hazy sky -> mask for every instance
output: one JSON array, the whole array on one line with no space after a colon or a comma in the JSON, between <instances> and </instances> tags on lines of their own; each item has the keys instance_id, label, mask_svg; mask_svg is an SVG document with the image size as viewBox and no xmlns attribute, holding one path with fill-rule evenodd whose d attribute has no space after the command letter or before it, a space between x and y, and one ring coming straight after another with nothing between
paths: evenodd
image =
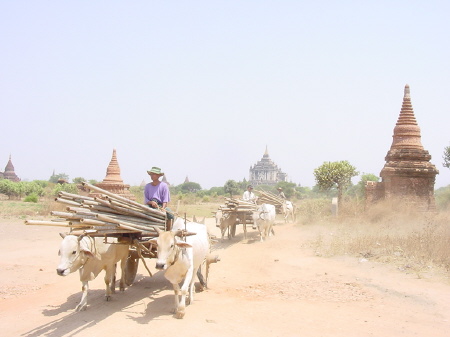
<instances>
[{"instance_id":1,"label":"hazy sky","mask_svg":"<svg viewBox=\"0 0 450 337\"><path fill-rule=\"evenodd\" d=\"M392 141L393 130L400 111L405 84L410 84L412 103L422 136L422 143L440 172L436 179L436 188L450 185L450 170L442 166L444 146L450 146L450 19L449 0L369 1L286 1L243 0L167 1L40 1L0 0L0 171L4 169L11 154L16 173L23 180L48 179L53 172L102 181L115 147L124 182L133 186L149 180L146 170L154 166L162 167L170 184L182 184L186 177L206 188L223 185L229 178L238 181L249 178L249 168L261 159L267 146L270 158L288 175L290 181L306 186L315 185L313 170L327 161L347 160L361 172L379 175Z\"/></svg>"}]
</instances>

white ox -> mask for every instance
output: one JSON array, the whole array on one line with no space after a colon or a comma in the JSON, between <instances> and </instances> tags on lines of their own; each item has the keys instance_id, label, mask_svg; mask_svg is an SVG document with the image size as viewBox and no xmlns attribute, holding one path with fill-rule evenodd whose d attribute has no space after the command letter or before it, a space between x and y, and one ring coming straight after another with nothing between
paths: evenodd
<instances>
[{"instance_id":1,"label":"white ox","mask_svg":"<svg viewBox=\"0 0 450 337\"><path fill-rule=\"evenodd\" d=\"M285 200L286 201L282 204L282 208L284 219L286 223L289 221L289 216L292 220L292 222L295 222L295 211L294 206L291 201Z\"/></svg>"},{"instance_id":2,"label":"white ox","mask_svg":"<svg viewBox=\"0 0 450 337\"><path fill-rule=\"evenodd\" d=\"M92 238L88 236L78 236L61 234L63 240L61 243L59 253L60 257L60 261L57 268L57 274L61 276L66 276L71 273L79 270L80 276L80 280L82 283L82 297L80 303L76 306L76 311L86 310L87 306L87 295L89 287L88 282L96 278L101 271L105 269L106 301L110 300L111 294L115 292L115 283L116 263L121 261L121 270L120 289L122 292L125 288L125 266L128 255L129 245L125 244L115 244L105 243L103 238ZM110 242L117 243L117 238L108 238Z\"/></svg>"},{"instance_id":3,"label":"white ox","mask_svg":"<svg viewBox=\"0 0 450 337\"><path fill-rule=\"evenodd\" d=\"M275 221L276 215L276 209L274 205L268 204L260 204L255 212L254 210L252 214L253 223L257 226L260 233L261 242L265 240L267 236L271 235L273 225Z\"/></svg>"},{"instance_id":4,"label":"white ox","mask_svg":"<svg viewBox=\"0 0 450 337\"><path fill-rule=\"evenodd\" d=\"M228 214L228 216L223 216L221 221L219 227L221 231L221 238L223 242L225 235L228 229L228 239L231 239L235 232L235 228L237 219L237 213L233 212Z\"/></svg>"},{"instance_id":5,"label":"white ox","mask_svg":"<svg viewBox=\"0 0 450 337\"><path fill-rule=\"evenodd\" d=\"M216 227L220 227L220 225L222 222L224 218L223 212L221 210L217 210L214 215L216 224Z\"/></svg>"},{"instance_id":6,"label":"white ox","mask_svg":"<svg viewBox=\"0 0 450 337\"><path fill-rule=\"evenodd\" d=\"M177 218L173 226L172 231L162 231L156 227L154 228L158 233L158 237L150 241L157 246L157 254L156 269L165 270L164 276L173 286L175 297L175 308L174 312L176 318L184 318L186 304L193 303L194 295L194 288L195 276L210 251L210 243L208 233L205 225L191 222L187 222L186 227L182 218ZM195 233L195 235L185 237L185 241L180 238L183 228L190 232ZM188 301L185 300L189 293Z\"/></svg>"}]
</instances>

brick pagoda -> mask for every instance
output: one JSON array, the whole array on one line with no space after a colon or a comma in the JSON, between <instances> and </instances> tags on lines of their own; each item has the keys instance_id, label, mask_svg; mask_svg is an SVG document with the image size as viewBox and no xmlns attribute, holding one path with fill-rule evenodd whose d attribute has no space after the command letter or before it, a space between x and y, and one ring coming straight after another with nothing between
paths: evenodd
<instances>
[{"instance_id":1,"label":"brick pagoda","mask_svg":"<svg viewBox=\"0 0 450 337\"><path fill-rule=\"evenodd\" d=\"M423 148L421 141L421 135L420 128L415 117L411 102L409 85L405 85L402 107L393 134L393 140L390 149L385 158L386 162L380 174L382 181L378 183L368 182L366 189L368 203L381 199L394 199L401 200L403 203L416 206L419 210L430 211L435 209L434 189L435 177L439 173L435 166L430 162L431 156L428 151Z\"/></svg>"},{"instance_id":2,"label":"brick pagoda","mask_svg":"<svg viewBox=\"0 0 450 337\"><path fill-rule=\"evenodd\" d=\"M16 175L14 166L13 165L11 159L11 154L9 157L9 160L5 168L5 170L4 172L0 172L0 177L4 179L7 179L14 182L18 182L22 180Z\"/></svg>"},{"instance_id":3,"label":"brick pagoda","mask_svg":"<svg viewBox=\"0 0 450 337\"><path fill-rule=\"evenodd\" d=\"M125 185L120 175L120 169L117 158L116 151L114 148L111 160L107 168L106 176L102 182L95 184L95 186L121 196L132 200L136 200L135 196L129 191L130 185ZM101 196L97 192L93 192L88 195L90 196L97 197Z\"/></svg>"}]
</instances>

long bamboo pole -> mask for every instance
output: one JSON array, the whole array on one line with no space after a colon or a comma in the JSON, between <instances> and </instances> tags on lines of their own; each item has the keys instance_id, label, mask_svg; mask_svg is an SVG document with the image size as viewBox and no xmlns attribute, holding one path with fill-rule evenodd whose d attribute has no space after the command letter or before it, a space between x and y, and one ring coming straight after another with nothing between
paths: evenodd
<instances>
[{"instance_id":1,"label":"long bamboo pole","mask_svg":"<svg viewBox=\"0 0 450 337\"><path fill-rule=\"evenodd\" d=\"M143 214L143 213L130 210L124 207L121 207L113 203L111 203L111 207L119 211L123 214L133 215L142 218L147 219L151 221L160 222L165 222L165 218L163 218L159 216L158 217L152 216L148 214Z\"/></svg>"},{"instance_id":2,"label":"long bamboo pole","mask_svg":"<svg viewBox=\"0 0 450 337\"><path fill-rule=\"evenodd\" d=\"M66 199L60 198L55 198L55 201L58 202L74 206L81 206L81 203Z\"/></svg>"},{"instance_id":3,"label":"long bamboo pole","mask_svg":"<svg viewBox=\"0 0 450 337\"><path fill-rule=\"evenodd\" d=\"M64 196L70 198L76 199L89 200L94 201L94 198L92 197L79 195L77 194L72 194L64 191L60 191L58 194L58 196Z\"/></svg>"},{"instance_id":4,"label":"long bamboo pole","mask_svg":"<svg viewBox=\"0 0 450 337\"><path fill-rule=\"evenodd\" d=\"M50 226L63 227L70 227L70 223L68 222L56 222L41 220L25 220L25 224L28 225Z\"/></svg>"},{"instance_id":5,"label":"long bamboo pole","mask_svg":"<svg viewBox=\"0 0 450 337\"><path fill-rule=\"evenodd\" d=\"M126 226L131 227L142 230L148 231L150 232L155 230L151 227L143 226L132 223L119 220L106 216L98 214L97 218L103 221L114 223L115 223L122 226L122 225ZM155 225L159 227L161 226Z\"/></svg>"},{"instance_id":6,"label":"long bamboo pole","mask_svg":"<svg viewBox=\"0 0 450 337\"><path fill-rule=\"evenodd\" d=\"M107 196L135 206L144 209L148 208L146 206L129 199L120 196L100 188L96 186L90 184L86 182L82 182L83 186L88 187L86 188L92 189L103 194Z\"/></svg>"}]
</instances>

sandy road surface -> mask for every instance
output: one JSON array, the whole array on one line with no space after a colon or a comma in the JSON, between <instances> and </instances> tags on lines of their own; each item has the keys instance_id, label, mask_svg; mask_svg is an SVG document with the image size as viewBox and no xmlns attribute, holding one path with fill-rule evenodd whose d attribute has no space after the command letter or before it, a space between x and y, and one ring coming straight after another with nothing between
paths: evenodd
<instances>
[{"instance_id":1,"label":"sandy road surface","mask_svg":"<svg viewBox=\"0 0 450 337\"><path fill-rule=\"evenodd\" d=\"M308 227L282 224L276 227L276 236L264 243L257 242L256 231L250 230L248 240L243 240L241 227L235 240L218 243L214 247L215 253L220 255L221 261L211 267L209 283L210 289L196 294L194 303L188 307L184 319L178 320L172 317L173 291L161 273L154 270L154 260L147 260L155 276L149 277L146 270L140 265L136 282L122 293L116 293L110 302L104 302L104 288L102 276L91 282L87 311L76 313L74 309L80 299L80 284L77 273L64 278L56 275L57 255L60 240L58 228L48 227L25 226L22 221L1 219L0 224L0 329L2 336L142 336L150 334L161 337L179 335L181 331L184 336L344 336L348 337L375 336L450 336L450 286L446 280L424 279L397 271L393 267L370 262L361 263L355 258L337 258L329 259L316 257L304 242L313 235ZM211 219L206 223L214 234L219 234Z\"/></svg>"}]
</instances>

